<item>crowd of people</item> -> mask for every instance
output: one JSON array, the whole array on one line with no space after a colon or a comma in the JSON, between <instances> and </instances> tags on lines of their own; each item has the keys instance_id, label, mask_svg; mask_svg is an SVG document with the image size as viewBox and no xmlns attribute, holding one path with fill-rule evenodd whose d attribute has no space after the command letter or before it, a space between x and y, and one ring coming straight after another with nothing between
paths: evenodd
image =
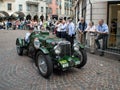
<instances>
[{"instance_id":1,"label":"crowd of people","mask_svg":"<svg viewBox=\"0 0 120 90\"><path fill-rule=\"evenodd\" d=\"M95 26L93 21L90 21L89 24L86 23L84 19L85 18L80 18L76 26L75 24L74 24L72 19L70 18L66 20L63 19L65 18L60 18L59 20L55 20L51 21L51 20L46 21L43 19L39 21L37 20L31 19L33 20L6 20L0 21L0 29L4 29L8 30L10 29L17 30L15 29L26 30L33 30L35 27L40 30L46 30L46 29L51 31L55 34L56 34L57 37L66 39L66 40L70 41L73 46L74 40L74 39L76 36L78 40L81 44L85 45L88 44L88 40L89 42L91 53L94 53L95 51L96 45L97 47L97 49L102 49L101 54L99 55L103 56L104 55L104 51L107 47L107 40L109 31L108 28L107 24L105 24L103 19L101 19L98 21L98 25L96 26ZM102 47L99 41L101 39L103 40Z\"/></svg>"},{"instance_id":2,"label":"crowd of people","mask_svg":"<svg viewBox=\"0 0 120 90\"><path fill-rule=\"evenodd\" d=\"M18 20L12 19L10 20L1 20L0 23L0 29L5 30L19 30L17 29L22 30L28 30L33 27L34 23L38 22L35 20L22 20L16 19Z\"/></svg>"},{"instance_id":3,"label":"crowd of people","mask_svg":"<svg viewBox=\"0 0 120 90\"><path fill-rule=\"evenodd\" d=\"M87 24L84 19L85 18L81 18L78 22L77 28L78 30L77 29L78 33L78 39L82 44L86 44L89 38L90 43L89 46L90 44L90 49L91 53L94 53L97 45L97 49L101 49L100 57L101 56L105 55L104 54L104 51L107 47L107 42L109 31L108 25L104 23L104 21L105 20L101 19L98 21L98 25L96 26L95 27L94 22L90 21L88 25ZM98 41L101 40L102 40L102 44Z\"/></svg>"},{"instance_id":4,"label":"crowd of people","mask_svg":"<svg viewBox=\"0 0 120 90\"><path fill-rule=\"evenodd\" d=\"M96 26L95 26L93 21L90 21L89 24L86 23L84 19L85 18L80 18L80 19L77 24L77 26L73 23L71 18L67 20L67 21L63 19L58 19L60 20L56 21L55 26L56 36L60 38L64 38L71 42L72 46L74 42L74 38L76 37L80 43L84 45L88 45L89 44L90 48L90 52L93 53L95 53L95 49L100 49L101 51L100 56L103 56L104 55L104 51L107 47L107 42L109 31L108 25L104 23L104 21L105 20L101 19L98 21L98 25ZM99 40L102 40L102 42L101 44ZM89 40L89 43L88 42Z\"/></svg>"}]
</instances>

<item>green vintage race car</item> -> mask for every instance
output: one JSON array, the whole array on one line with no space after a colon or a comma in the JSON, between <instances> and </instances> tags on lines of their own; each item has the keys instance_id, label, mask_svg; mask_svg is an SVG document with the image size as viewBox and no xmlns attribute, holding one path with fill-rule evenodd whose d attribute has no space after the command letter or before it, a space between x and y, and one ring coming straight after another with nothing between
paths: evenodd
<instances>
[{"instance_id":1,"label":"green vintage race car","mask_svg":"<svg viewBox=\"0 0 120 90\"><path fill-rule=\"evenodd\" d=\"M75 41L73 46L72 47L70 42L63 39L58 38L53 35L50 35L50 33L46 31L40 31L38 32L32 32L30 36L29 37L29 42L26 42L25 39L19 38L16 39L16 46L18 55L23 55L23 51L26 50L27 50L27 55L33 58L35 61L36 66L37 66L40 73L43 77L48 78L53 72L53 70L60 70L64 71L70 69L72 67L80 68L82 67L86 64L87 60L87 55L85 50L84 49L84 48L79 42Z\"/></svg>"}]
</instances>

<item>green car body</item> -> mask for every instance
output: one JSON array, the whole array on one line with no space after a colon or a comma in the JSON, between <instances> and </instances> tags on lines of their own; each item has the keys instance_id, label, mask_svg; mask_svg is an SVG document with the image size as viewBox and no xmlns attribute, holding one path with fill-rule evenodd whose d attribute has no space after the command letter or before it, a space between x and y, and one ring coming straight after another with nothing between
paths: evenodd
<instances>
[{"instance_id":1,"label":"green car body","mask_svg":"<svg viewBox=\"0 0 120 90\"><path fill-rule=\"evenodd\" d=\"M49 32L45 31L47 32L38 32L40 33L33 32L29 37L29 42L27 42L23 39L21 38L17 38L16 41L17 52L19 55L23 55L23 50L27 49L28 56L34 58L36 66L37 66L39 70L41 75L46 78L48 78L52 73L54 69L60 70L64 71L67 70L72 67L80 68L84 66L86 64L87 60L87 55L84 49L84 48L79 42L75 41L74 45L72 47L70 42L60 38L55 37L54 35L50 35Z\"/></svg>"}]
</instances>

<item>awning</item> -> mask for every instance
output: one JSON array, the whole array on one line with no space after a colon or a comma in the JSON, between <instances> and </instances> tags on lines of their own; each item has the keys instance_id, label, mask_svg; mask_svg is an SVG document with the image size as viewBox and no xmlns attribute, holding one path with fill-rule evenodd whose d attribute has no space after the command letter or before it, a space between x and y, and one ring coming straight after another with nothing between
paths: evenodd
<instances>
[{"instance_id":1,"label":"awning","mask_svg":"<svg viewBox=\"0 0 120 90\"><path fill-rule=\"evenodd\" d=\"M17 17L24 17L26 15L22 12L15 12L10 16Z\"/></svg>"},{"instance_id":2,"label":"awning","mask_svg":"<svg viewBox=\"0 0 120 90\"><path fill-rule=\"evenodd\" d=\"M0 17L3 18L6 16L2 13L0 13Z\"/></svg>"},{"instance_id":3,"label":"awning","mask_svg":"<svg viewBox=\"0 0 120 90\"><path fill-rule=\"evenodd\" d=\"M10 16L16 17L20 16L16 13L14 13Z\"/></svg>"},{"instance_id":4,"label":"awning","mask_svg":"<svg viewBox=\"0 0 120 90\"><path fill-rule=\"evenodd\" d=\"M20 12L14 12L17 13L20 17L24 17L26 15L24 13L19 11Z\"/></svg>"},{"instance_id":5,"label":"awning","mask_svg":"<svg viewBox=\"0 0 120 90\"><path fill-rule=\"evenodd\" d=\"M9 17L9 14L8 13L4 11L0 11L0 16L5 17Z\"/></svg>"}]
</instances>

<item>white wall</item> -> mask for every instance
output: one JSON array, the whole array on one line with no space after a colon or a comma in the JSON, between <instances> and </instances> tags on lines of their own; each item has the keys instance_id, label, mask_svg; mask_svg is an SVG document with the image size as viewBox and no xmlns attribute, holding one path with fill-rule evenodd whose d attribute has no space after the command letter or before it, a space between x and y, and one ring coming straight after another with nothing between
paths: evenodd
<instances>
[{"instance_id":1,"label":"white wall","mask_svg":"<svg viewBox=\"0 0 120 90\"><path fill-rule=\"evenodd\" d=\"M104 22L107 23L107 2L101 2L97 3L93 3L93 9L92 18L95 23L96 24L97 24L99 19L104 19Z\"/></svg>"},{"instance_id":2,"label":"white wall","mask_svg":"<svg viewBox=\"0 0 120 90\"><path fill-rule=\"evenodd\" d=\"M92 21L97 25L99 19L104 19L106 24L107 20L107 2L95 2L93 3L92 4ZM87 0L86 14L86 22L89 23L90 19L90 7L89 0ZM79 7L80 5L79 10L80 10L79 13L80 11L79 19L81 17L82 13L82 1L80 1L80 3ZM78 12L77 10L76 12ZM76 20L77 20L77 19L76 18Z\"/></svg>"},{"instance_id":3,"label":"white wall","mask_svg":"<svg viewBox=\"0 0 120 90\"><path fill-rule=\"evenodd\" d=\"M47 6L45 2L43 1L38 1L40 2L38 8L39 12L38 10L38 16L41 16L43 14L45 18L46 14L46 8ZM43 13L41 11L41 7L43 7L44 8Z\"/></svg>"}]
</instances>

